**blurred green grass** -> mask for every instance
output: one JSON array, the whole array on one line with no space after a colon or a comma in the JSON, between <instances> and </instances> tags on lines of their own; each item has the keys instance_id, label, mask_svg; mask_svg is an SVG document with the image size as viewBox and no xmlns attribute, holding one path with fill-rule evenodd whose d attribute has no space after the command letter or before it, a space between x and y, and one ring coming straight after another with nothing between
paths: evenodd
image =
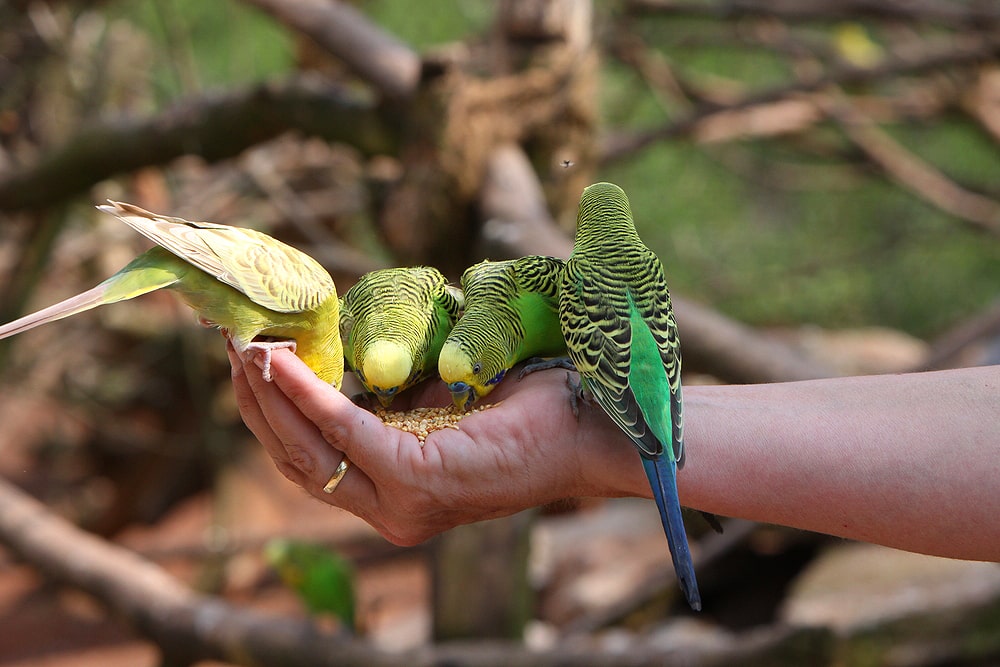
<instances>
[{"instance_id":1,"label":"blurred green grass","mask_svg":"<svg viewBox=\"0 0 1000 667\"><path fill-rule=\"evenodd\" d=\"M230 85L267 79L287 72L294 67L294 46L292 37L284 27L264 14L236 0L217 0L209 3L199 0L130 0L113 3L106 9L108 20L119 19L129 21L145 32L154 46L155 54L149 76L159 101L164 103L198 89L221 88Z\"/></svg>"}]
</instances>

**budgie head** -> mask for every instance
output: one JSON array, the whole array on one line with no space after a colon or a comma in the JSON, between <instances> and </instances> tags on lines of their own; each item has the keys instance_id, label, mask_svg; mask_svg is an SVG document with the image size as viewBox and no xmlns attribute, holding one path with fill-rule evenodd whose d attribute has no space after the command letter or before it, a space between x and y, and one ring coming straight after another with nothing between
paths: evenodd
<instances>
[{"instance_id":1,"label":"budgie head","mask_svg":"<svg viewBox=\"0 0 1000 667\"><path fill-rule=\"evenodd\" d=\"M364 351L364 356L359 361L356 371L360 380L368 390L373 392L383 407L388 407L397 394L411 385L417 378L418 373L414 372L412 351L398 342L386 340L374 340Z\"/></svg>"},{"instance_id":2,"label":"budgie head","mask_svg":"<svg viewBox=\"0 0 1000 667\"><path fill-rule=\"evenodd\" d=\"M504 352L490 341L483 338L474 339L465 337L471 327L456 328L442 348L439 358L439 374L451 393L454 404L460 409L467 410L477 401L489 393L503 378L509 367ZM488 334L489 329L482 332Z\"/></svg>"},{"instance_id":3,"label":"budgie head","mask_svg":"<svg viewBox=\"0 0 1000 667\"><path fill-rule=\"evenodd\" d=\"M301 585L304 578L304 571L311 554L300 545L290 540L280 539L270 540L264 550L264 557L268 564L275 569L282 581L289 587L294 589Z\"/></svg>"}]
</instances>

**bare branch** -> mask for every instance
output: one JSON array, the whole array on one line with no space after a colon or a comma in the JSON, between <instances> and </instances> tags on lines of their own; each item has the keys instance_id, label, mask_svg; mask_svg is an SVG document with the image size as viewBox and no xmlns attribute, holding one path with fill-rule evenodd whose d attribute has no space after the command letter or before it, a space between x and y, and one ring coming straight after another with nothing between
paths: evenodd
<instances>
[{"instance_id":1,"label":"bare branch","mask_svg":"<svg viewBox=\"0 0 1000 667\"><path fill-rule=\"evenodd\" d=\"M419 80L421 65L420 58L413 50L371 22L351 5L334 0L244 0L285 24L310 37L321 47L350 67L358 76L372 85L383 95L390 98L407 98L415 92Z\"/></svg>"},{"instance_id":2,"label":"bare branch","mask_svg":"<svg viewBox=\"0 0 1000 667\"><path fill-rule=\"evenodd\" d=\"M63 146L50 151L36 164L24 170L0 177L0 211L46 206L76 194L106 178L142 167L165 163L184 154L197 155L211 162L232 157L249 147L289 130L296 130L353 145L366 154L394 151L395 138L375 106L315 78L301 77L278 83L263 84L244 89L182 101L156 116L147 118L110 120L83 128Z\"/></svg>"},{"instance_id":3,"label":"bare branch","mask_svg":"<svg viewBox=\"0 0 1000 667\"><path fill-rule=\"evenodd\" d=\"M673 294L672 299L683 343L685 363L729 382L746 383L799 380L833 376L832 370L781 343L765 338L751 328L708 308ZM482 232L483 252L495 258L539 254L568 257L572 249L572 241L557 228L546 208L537 179L527 157L517 146L508 145L494 151L488 162L484 187L480 194L480 210L485 222Z\"/></svg>"},{"instance_id":4,"label":"bare branch","mask_svg":"<svg viewBox=\"0 0 1000 667\"><path fill-rule=\"evenodd\" d=\"M994 142L1000 144L1000 68L995 65L980 69L979 78L972 90L963 96L960 105L983 129Z\"/></svg>"},{"instance_id":5,"label":"bare branch","mask_svg":"<svg viewBox=\"0 0 1000 667\"><path fill-rule=\"evenodd\" d=\"M963 3L928 0L726 0L711 2L689 2L669 0L630 0L626 4L627 12L634 15L669 15L734 20L747 17L774 18L789 22L818 22L856 20L862 18L931 23L952 27L984 26L1000 23L1000 9L988 3Z\"/></svg>"},{"instance_id":6,"label":"bare branch","mask_svg":"<svg viewBox=\"0 0 1000 667\"><path fill-rule=\"evenodd\" d=\"M837 93L826 99L822 104L829 117L839 125L845 134L868 158L882 169L892 180L915 196L968 223L978 230L1000 235L1000 203L988 197L964 189L933 166L908 150L879 128L871 119L850 103L845 95Z\"/></svg>"},{"instance_id":7,"label":"bare branch","mask_svg":"<svg viewBox=\"0 0 1000 667\"><path fill-rule=\"evenodd\" d=\"M986 339L1000 336L1000 300L997 300L989 307L968 319L961 321L946 332L933 343L929 354L917 370L934 370L953 367L963 352L971 346Z\"/></svg>"},{"instance_id":8,"label":"bare branch","mask_svg":"<svg viewBox=\"0 0 1000 667\"><path fill-rule=\"evenodd\" d=\"M44 506L0 478L0 542L48 576L88 592L132 624L137 631L154 641L175 664L191 664L205 660L220 660L242 665L296 667L444 667L455 664L470 667L539 667L575 665L581 667L651 667L669 662L679 654L645 645L632 646L628 652L596 650L587 644L535 651L518 642L452 642L440 647L427 647L405 654L383 652L357 639L325 633L310 621L283 617L229 604L219 599L192 592L162 570L129 551L80 530L48 511ZM776 660L775 655L797 652L798 663L811 664L831 650L827 642L805 641L811 648L803 655L803 640L830 639L828 630L805 630L780 630L751 633L720 646L683 652L685 663L703 665L745 664L749 660Z\"/></svg>"},{"instance_id":9,"label":"bare branch","mask_svg":"<svg viewBox=\"0 0 1000 667\"><path fill-rule=\"evenodd\" d=\"M277 664L280 657L287 665L332 664L350 665L381 664L371 650L352 640L325 635L310 622L284 618L235 607L217 599L192 592L163 571L131 552L75 528L5 481L0 480L0 540L17 554L51 578L80 588L96 597L113 612L129 620L139 632L153 640L172 658L190 663L205 659L220 659L245 664L249 661ZM340 656L331 662L330 655Z\"/></svg>"},{"instance_id":10,"label":"bare branch","mask_svg":"<svg viewBox=\"0 0 1000 667\"><path fill-rule=\"evenodd\" d=\"M377 269L386 268L384 263L364 252L342 241L324 225L321 217L310 205L309 199L293 190L282 173L268 160L255 160L252 155L245 163L246 172L256 185L267 197L272 206L296 228L311 243L309 254L327 267L356 275L360 275Z\"/></svg>"},{"instance_id":11,"label":"bare branch","mask_svg":"<svg viewBox=\"0 0 1000 667\"><path fill-rule=\"evenodd\" d=\"M918 74L958 66L969 66L997 57L1000 53L1000 36L990 36L980 39L949 43L943 46L928 45L919 55L912 57L890 56L878 65L866 68L844 65L833 68L818 76L771 88L747 96L740 100L726 105L698 103L691 112L658 128L614 136L602 148L602 163L607 164L627 157L662 140L693 136L707 123L722 114L730 114L763 105L769 105L807 93L817 92L832 86L867 84L895 77Z\"/></svg>"},{"instance_id":12,"label":"bare branch","mask_svg":"<svg viewBox=\"0 0 1000 667\"><path fill-rule=\"evenodd\" d=\"M663 595L663 591L672 590L676 587L676 573L667 568L661 568L652 572L633 588L617 600L609 600L607 606L573 620L562 632L567 635L590 634L617 624ZM723 533L713 533L702 540L698 546L697 558L695 564L699 573L705 568L743 545L756 529L758 524L754 522L740 519L726 519Z\"/></svg>"}]
</instances>

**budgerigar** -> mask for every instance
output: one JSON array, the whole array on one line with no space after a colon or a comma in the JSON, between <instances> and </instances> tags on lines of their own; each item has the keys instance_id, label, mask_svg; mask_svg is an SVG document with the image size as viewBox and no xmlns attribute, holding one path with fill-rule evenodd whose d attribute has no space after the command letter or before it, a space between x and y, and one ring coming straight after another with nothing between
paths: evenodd
<instances>
[{"instance_id":1,"label":"budgerigar","mask_svg":"<svg viewBox=\"0 0 1000 667\"><path fill-rule=\"evenodd\" d=\"M331 614L338 618L348 629L354 631L355 617L354 567L338 554L319 544L289 539L277 539L269 541L264 550L265 559L273 567L284 584L294 591L313 615Z\"/></svg>"},{"instance_id":2,"label":"budgerigar","mask_svg":"<svg viewBox=\"0 0 1000 667\"><path fill-rule=\"evenodd\" d=\"M558 286L564 263L560 258L534 255L500 262L485 261L466 269L460 282L466 298L465 312L456 324L441 350L438 373L451 391L455 406L466 410L477 400L488 394L503 378L506 372L519 361L535 357L565 354L565 345L559 325L558 312Z\"/></svg>"},{"instance_id":3,"label":"budgerigar","mask_svg":"<svg viewBox=\"0 0 1000 667\"><path fill-rule=\"evenodd\" d=\"M198 314L200 323L222 329L240 353L254 348L264 352L264 379L270 379L270 352L277 347L289 347L323 380L339 388L343 377L343 355L338 326L339 305L334 281L326 270L310 256L263 233L248 229L160 216L128 203L113 202L98 209L113 215L157 244L99 285L83 293L0 327L0 340L55 319L60 319L95 307L129 299L163 288L174 290Z\"/></svg>"},{"instance_id":4,"label":"budgerigar","mask_svg":"<svg viewBox=\"0 0 1000 667\"><path fill-rule=\"evenodd\" d=\"M580 374L582 385L638 448L661 518L680 585L692 609L702 608L678 497L676 475L684 460L682 434L681 357L677 329L662 266L656 255L643 244L635 228L626 194L616 185L599 182L586 188L580 201L574 247L562 278L559 307L560 319L570 358Z\"/></svg>"},{"instance_id":5,"label":"budgerigar","mask_svg":"<svg viewBox=\"0 0 1000 667\"><path fill-rule=\"evenodd\" d=\"M383 406L387 407L399 392L436 374L439 352L465 304L461 290L448 284L446 279L437 269L430 267L381 269L366 274L342 296L340 307L341 337L348 366L354 371L366 389L374 394Z\"/></svg>"}]
</instances>

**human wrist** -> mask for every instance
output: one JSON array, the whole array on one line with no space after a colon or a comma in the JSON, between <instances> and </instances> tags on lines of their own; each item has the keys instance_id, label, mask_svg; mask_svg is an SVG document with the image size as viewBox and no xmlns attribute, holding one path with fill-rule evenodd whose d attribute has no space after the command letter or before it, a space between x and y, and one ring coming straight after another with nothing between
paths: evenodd
<instances>
[{"instance_id":1,"label":"human wrist","mask_svg":"<svg viewBox=\"0 0 1000 667\"><path fill-rule=\"evenodd\" d=\"M625 434L596 404L581 402L579 409L577 443L577 458L579 462L579 487L575 495L583 497L652 497L649 487L644 475L638 451Z\"/></svg>"}]
</instances>

